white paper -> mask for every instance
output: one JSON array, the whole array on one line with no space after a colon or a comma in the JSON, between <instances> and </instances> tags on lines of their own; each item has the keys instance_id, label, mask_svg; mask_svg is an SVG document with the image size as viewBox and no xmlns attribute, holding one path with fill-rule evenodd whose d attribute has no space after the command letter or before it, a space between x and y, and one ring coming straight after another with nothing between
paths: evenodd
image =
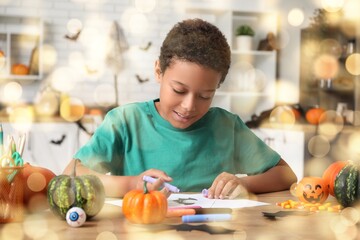
<instances>
[{"instance_id":1,"label":"white paper","mask_svg":"<svg viewBox=\"0 0 360 240\"><path fill-rule=\"evenodd\" d=\"M189 206L193 205L195 206L199 206L203 208L237 208L252 207L264 205L268 205L268 203L245 199L235 199L231 200L227 199L209 199L205 197L201 194L172 194L168 199L168 204L169 208L174 207L185 206ZM192 203L194 204L182 204L183 201L190 203L194 202ZM192 200L195 199L197 200Z\"/></svg>"},{"instance_id":2,"label":"white paper","mask_svg":"<svg viewBox=\"0 0 360 240\"><path fill-rule=\"evenodd\" d=\"M235 199L231 200L227 199L209 199L205 197L201 194L181 194L175 193L177 194L171 194L168 200L168 207L170 208L174 207L191 206L198 206L204 208L234 208L232 209L240 208L260 206L265 205L270 205L267 203L253 200L245 199ZM122 199L109 199L105 203L114 205L118 206L122 206Z\"/></svg>"}]
</instances>

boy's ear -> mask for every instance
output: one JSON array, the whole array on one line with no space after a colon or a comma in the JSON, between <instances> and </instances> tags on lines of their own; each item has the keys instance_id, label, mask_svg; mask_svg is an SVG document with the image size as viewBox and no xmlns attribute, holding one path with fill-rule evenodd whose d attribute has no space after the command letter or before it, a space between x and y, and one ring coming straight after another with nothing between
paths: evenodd
<instances>
[{"instance_id":1,"label":"boy's ear","mask_svg":"<svg viewBox=\"0 0 360 240\"><path fill-rule=\"evenodd\" d=\"M161 72L160 63L158 59L155 63L155 75L156 81L160 83L161 79Z\"/></svg>"}]
</instances>

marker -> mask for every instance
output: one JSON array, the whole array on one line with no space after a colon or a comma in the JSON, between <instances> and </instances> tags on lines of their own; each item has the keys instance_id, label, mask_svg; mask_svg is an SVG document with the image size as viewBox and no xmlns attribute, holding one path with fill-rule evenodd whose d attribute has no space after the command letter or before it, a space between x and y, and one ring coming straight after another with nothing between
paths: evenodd
<instances>
[{"instance_id":1,"label":"marker","mask_svg":"<svg viewBox=\"0 0 360 240\"><path fill-rule=\"evenodd\" d=\"M180 192L180 188L179 190L176 186L174 186L168 183L164 183L164 185L169 191L177 193ZM153 183L158 180L149 176L143 176L143 180L150 183Z\"/></svg>"},{"instance_id":2,"label":"marker","mask_svg":"<svg viewBox=\"0 0 360 240\"><path fill-rule=\"evenodd\" d=\"M208 189L203 189L202 191L202 195L205 197L208 197Z\"/></svg>"},{"instance_id":3,"label":"marker","mask_svg":"<svg viewBox=\"0 0 360 240\"><path fill-rule=\"evenodd\" d=\"M169 209L200 209L203 207L196 205L186 205L182 206L174 206L176 207L169 206Z\"/></svg>"},{"instance_id":4,"label":"marker","mask_svg":"<svg viewBox=\"0 0 360 240\"><path fill-rule=\"evenodd\" d=\"M198 208L200 209L195 209L196 214L230 214L232 213L232 209L230 208Z\"/></svg>"},{"instance_id":5,"label":"marker","mask_svg":"<svg viewBox=\"0 0 360 240\"><path fill-rule=\"evenodd\" d=\"M182 216L182 222L184 223L203 222L210 222L223 221L227 221L231 220L232 216L231 214L198 214L194 215L188 215Z\"/></svg>"},{"instance_id":6,"label":"marker","mask_svg":"<svg viewBox=\"0 0 360 240\"><path fill-rule=\"evenodd\" d=\"M168 209L167 212L166 217L180 217L186 215L195 215L196 213L195 209Z\"/></svg>"}]
</instances>

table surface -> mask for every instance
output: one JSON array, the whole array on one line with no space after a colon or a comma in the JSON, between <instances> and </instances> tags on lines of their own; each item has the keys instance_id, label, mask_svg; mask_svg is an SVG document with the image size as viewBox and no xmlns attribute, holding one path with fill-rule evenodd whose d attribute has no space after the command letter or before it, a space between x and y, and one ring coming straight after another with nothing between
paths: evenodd
<instances>
[{"instance_id":1,"label":"table surface","mask_svg":"<svg viewBox=\"0 0 360 240\"><path fill-rule=\"evenodd\" d=\"M208 226L223 229L234 230L233 232L222 234L210 234L204 231L192 230L179 231L175 228L182 224L180 217L172 218L166 218L163 223L154 225L142 225L132 224L127 221L122 214L121 207L109 204L105 204L101 212L82 226L78 228L73 228L67 225L66 221L58 218L48 210L30 214L26 214L23 222L17 223L0 224L0 239L6 240L29 239L48 239L52 240L71 239L77 239L116 240L125 239L129 240L164 239L184 240L187 239L214 239L218 240L227 239L236 240L255 239L259 240L264 239L268 240L291 239L357 239L360 235L358 232L356 224L342 223L344 212L338 213L322 211L303 216L293 215L271 219L264 217L262 212L275 212L285 210L275 204L291 199L298 200L289 193L289 191L278 192L256 195L254 200L269 203L269 205L237 209L233 211L233 220L225 222L193 223L188 225L196 227L205 224ZM329 197L327 201L337 204L333 197Z\"/></svg>"}]
</instances>

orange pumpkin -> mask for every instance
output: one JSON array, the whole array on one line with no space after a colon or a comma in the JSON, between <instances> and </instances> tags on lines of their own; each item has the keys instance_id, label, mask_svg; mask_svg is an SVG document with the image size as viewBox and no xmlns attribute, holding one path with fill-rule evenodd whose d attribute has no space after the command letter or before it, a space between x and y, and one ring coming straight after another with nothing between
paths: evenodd
<instances>
[{"instance_id":1,"label":"orange pumpkin","mask_svg":"<svg viewBox=\"0 0 360 240\"><path fill-rule=\"evenodd\" d=\"M329 193L328 186L325 182L321 177L305 177L297 184L296 189L296 195L301 202L312 203L323 203L328 197Z\"/></svg>"},{"instance_id":2,"label":"orange pumpkin","mask_svg":"<svg viewBox=\"0 0 360 240\"><path fill-rule=\"evenodd\" d=\"M122 208L123 213L128 220L133 223L142 224L153 224L162 222L166 216L168 204L167 202L167 198L164 194L159 191L148 191L146 186L146 182L144 182L144 190L136 189L126 193L123 199Z\"/></svg>"},{"instance_id":3,"label":"orange pumpkin","mask_svg":"<svg viewBox=\"0 0 360 240\"><path fill-rule=\"evenodd\" d=\"M23 64L13 64L12 67L12 74L17 75L28 75L29 73L29 67Z\"/></svg>"},{"instance_id":4,"label":"orange pumpkin","mask_svg":"<svg viewBox=\"0 0 360 240\"><path fill-rule=\"evenodd\" d=\"M334 191L334 185L336 177L340 171L348 162L349 161L336 161L328 166L328 167L324 172L322 176L322 177L327 185L328 183L329 189L329 194L333 196L335 196Z\"/></svg>"},{"instance_id":5,"label":"orange pumpkin","mask_svg":"<svg viewBox=\"0 0 360 240\"><path fill-rule=\"evenodd\" d=\"M50 170L42 167L34 166L26 162L23 169L22 174L24 185L24 203L26 207L29 212L34 212L46 209L49 207L47 199L47 187L52 178L53 178L57 175Z\"/></svg>"},{"instance_id":6,"label":"orange pumpkin","mask_svg":"<svg viewBox=\"0 0 360 240\"><path fill-rule=\"evenodd\" d=\"M305 117L308 123L315 125L319 124L321 122L320 119L321 115L326 111L324 109L317 107L313 108L312 108L307 111Z\"/></svg>"}]
</instances>

